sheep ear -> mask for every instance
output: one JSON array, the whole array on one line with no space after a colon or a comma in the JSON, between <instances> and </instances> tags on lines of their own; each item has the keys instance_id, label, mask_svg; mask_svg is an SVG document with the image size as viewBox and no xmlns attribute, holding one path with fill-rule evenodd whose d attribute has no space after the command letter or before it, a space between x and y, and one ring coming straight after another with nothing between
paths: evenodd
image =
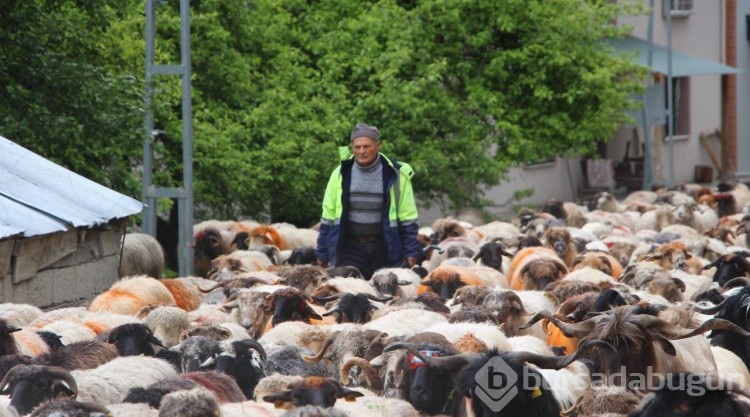
<instances>
[{"instance_id":1,"label":"sheep ear","mask_svg":"<svg viewBox=\"0 0 750 417\"><path fill-rule=\"evenodd\" d=\"M661 346L665 353L666 353L671 356L676 356L676 351L674 346L670 341L663 337L659 336L657 336L655 341Z\"/></svg>"},{"instance_id":2,"label":"sheep ear","mask_svg":"<svg viewBox=\"0 0 750 417\"><path fill-rule=\"evenodd\" d=\"M343 398L348 402L352 402L356 401L356 398L364 396L364 394L360 392L343 387L340 387L338 392L337 393L337 397L339 398Z\"/></svg>"},{"instance_id":3,"label":"sheep ear","mask_svg":"<svg viewBox=\"0 0 750 417\"><path fill-rule=\"evenodd\" d=\"M686 286L684 282L680 279L678 278L672 278L672 280L680 289L683 294L686 290Z\"/></svg>"},{"instance_id":4,"label":"sheep ear","mask_svg":"<svg viewBox=\"0 0 750 417\"><path fill-rule=\"evenodd\" d=\"M310 319L311 318L318 320L323 320L323 316L322 318L309 304L305 303L305 308L304 310Z\"/></svg>"},{"instance_id":5,"label":"sheep ear","mask_svg":"<svg viewBox=\"0 0 750 417\"><path fill-rule=\"evenodd\" d=\"M273 403L276 409L281 409L288 408L291 403L292 397L292 392L289 390L280 392L269 395L263 397L263 401Z\"/></svg>"}]
</instances>

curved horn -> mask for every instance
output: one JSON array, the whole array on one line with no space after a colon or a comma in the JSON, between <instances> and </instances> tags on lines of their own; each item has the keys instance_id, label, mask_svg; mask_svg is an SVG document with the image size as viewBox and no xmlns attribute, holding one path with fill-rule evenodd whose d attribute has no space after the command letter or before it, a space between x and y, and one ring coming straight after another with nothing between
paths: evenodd
<instances>
[{"instance_id":1,"label":"curved horn","mask_svg":"<svg viewBox=\"0 0 750 417\"><path fill-rule=\"evenodd\" d=\"M74 394L73 393L73 398L77 397L78 391L77 385L75 380L71 374L67 369L57 366L46 366L45 369L49 374L49 375L58 379L66 383Z\"/></svg>"},{"instance_id":2,"label":"curved horn","mask_svg":"<svg viewBox=\"0 0 750 417\"><path fill-rule=\"evenodd\" d=\"M518 327L521 330L528 328L532 326L538 322L539 320L546 319L550 319L552 316L552 314L545 310L544 310L537 312L533 317L524 324Z\"/></svg>"},{"instance_id":3,"label":"curved horn","mask_svg":"<svg viewBox=\"0 0 750 417\"><path fill-rule=\"evenodd\" d=\"M250 338L248 339L244 339L240 341L243 347L247 348L248 349L255 349L260 354L261 358L261 359L265 361L267 357L264 349L260 343L254 339Z\"/></svg>"},{"instance_id":4,"label":"curved horn","mask_svg":"<svg viewBox=\"0 0 750 417\"><path fill-rule=\"evenodd\" d=\"M719 318L712 318L703 323L698 327L694 329L676 329L672 326L664 328L667 337L671 339L682 339L698 335L713 330L722 330L734 332L746 337L750 335L750 333L739 326L727 320Z\"/></svg>"},{"instance_id":5,"label":"curved horn","mask_svg":"<svg viewBox=\"0 0 750 417\"><path fill-rule=\"evenodd\" d=\"M302 359L307 362L317 363L321 360L332 344L337 336L341 331L334 331L328 336L321 347L319 352L314 356L303 355Z\"/></svg>"},{"instance_id":6,"label":"curved horn","mask_svg":"<svg viewBox=\"0 0 750 417\"><path fill-rule=\"evenodd\" d=\"M597 319L601 316L595 316L577 323L567 323L554 316L553 315L550 319L556 327L557 326L566 337L571 338L575 337L580 338L589 334L593 330Z\"/></svg>"},{"instance_id":7,"label":"curved horn","mask_svg":"<svg viewBox=\"0 0 750 417\"><path fill-rule=\"evenodd\" d=\"M569 365L583 356L591 347L600 346L614 352L616 351L615 347L605 341L596 339L587 341L579 345L575 353L563 356L557 356L541 355L536 353L524 351L518 351L508 352L505 354L521 362L529 362L542 368L551 369L560 369Z\"/></svg>"},{"instance_id":8,"label":"curved horn","mask_svg":"<svg viewBox=\"0 0 750 417\"><path fill-rule=\"evenodd\" d=\"M478 352L467 352L463 353L441 357L427 357L425 363L432 367L436 367L451 373L460 369L472 361L479 358L485 354Z\"/></svg>"},{"instance_id":9,"label":"curved horn","mask_svg":"<svg viewBox=\"0 0 750 417\"><path fill-rule=\"evenodd\" d=\"M730 289L735 287L742 286L750 287L750 278L746 277L737 277L732 279L731 279L724 284L723 288L726 289Z\"/></svg>"},{"instance_id":10,"label":"curved horn","mask_svg":"<svg viewBox=\"0 0 750 417\"><path fill-rule=\"evenodd\" d=\"M375 295L368 293L359 293L367 297L369 300L381 302L385 302L389 301L393 299L393 296L387 296L379 297Z\"/></svg>"},{"instance_id":11,"label":"curved horn","mask_svg":"<svg viewBox=\"0 0 750 417\"><path fill-rule=\"evenodd\" d=\"M423 248L423 252L426 252L430 250L431 249L437 250L439 254L443 254L445 250L441 247L439 245L431 244L429 245L428 245Z\"/></svg>"},{"instance_id":12,"label":"curved horn","mask_svg":"<svg viewBox=\"0 0 750 417\"><path fill-rule=\"evenodd\" d=\"M412 344L408 343L393 343L393 344L386 346L383 350L384 353L401 349L404 349L411 353L416 357L429 366L430 363Z\"/></svg>"},{"instance_id":13,"label":"curved horn","mask_svg":"<svg viewBox=\"0 0 750 417\"><path fill-rule=\"evenodd\" d=\"M696 311L702 314L713 315L717 313L723 309L724 305L728 302L729 298L724 298L720 303L714 306L710 307L703 307L695 306L695 311Z\"/></svg>"},{"instance_id":14,"label":"curved horn","mask_svg":"<svg viewBox=\"0 0 750 417\"><path fill-rule=\"evenodd\" d=\"M452 372L461 368L472 360L481 356L481 353L470 352L442 357L424 357L412 344L406 343L394 343L383 349L383 353L400 349L405 349L423 362L429 367L438 367L449 372Z\"/></svg>"},{"instance_id":15,"label":"curved horn","mask_svg":"<svg viewBox=\"0 0 750 417\"><path fill-rule=\"evenodd\" d=\"M377 391L383 391L383 383L377 371L372 364L363 358L357 357L351 357L340 367L340 379L342 383L347 384L349 380L349 371L354 366L359 366L363 371L367 377L371 388Z\"/></svg>"},{"instance_id":16,"label":"curved horn","mask_svg":"<svg viewBox=\"0 0 750 417\"><path fill-rule=\"evenodd\" d=\"M29 366L28 365L23 363L14 366L9 370L6 373L4 377L0 383L0 394L5 395L9 392L5 392L4 388L9 382L15 373L25 366Z\"/></svg>"},{"instance_id":17,"label":"curved horn","mask_svg":"<svg viewBox=\"0 0 750 417\"><path fill-rule=\"evenodd\" d=\"M323 303L339 299L340 298L344 295L344 293L340 292L329 296L325 297L312 296L312 297L314 301Z\"/></svg>"}]
</instances>

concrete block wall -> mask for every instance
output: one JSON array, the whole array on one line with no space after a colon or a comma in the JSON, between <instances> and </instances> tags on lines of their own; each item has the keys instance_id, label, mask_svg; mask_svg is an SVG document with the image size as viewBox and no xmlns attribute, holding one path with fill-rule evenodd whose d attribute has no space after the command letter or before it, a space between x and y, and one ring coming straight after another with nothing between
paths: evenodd
<instances>
[{"instance_id":1,"label":"concrete block wall","mask_svg":"<svg viewBox=\"0 0 750 417\"><path fill-rule=\"evenodd\" d=\"M120 261L122 238L125 229L88 229L79 234L81 239L76 250L62 259L38 271L30 278L14 282L12 271L6 269L0 276L0 302L27 303L45 309L85 304L98 294L108 289L118 278L118 269ZM55 239L54 235L48 238Z\"/></svg>"}]
</instances>

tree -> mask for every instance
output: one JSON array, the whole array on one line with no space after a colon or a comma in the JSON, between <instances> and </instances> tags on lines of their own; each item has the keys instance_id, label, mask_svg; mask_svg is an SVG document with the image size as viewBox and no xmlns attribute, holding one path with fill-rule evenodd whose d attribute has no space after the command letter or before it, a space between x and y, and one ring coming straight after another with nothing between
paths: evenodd
<instances>
[{"instance_id":1,"label":"tree","mask_svg":"<svg viewBox=\"0 0 750 417\"><path fill-rule=\"evenodd\" d=\"M196 219L249 217L264 221L287 221L307 227L318 219L325 181L338 160L338 147L347 145L350 130L359 120L381 127L384 152L414 166L417 197L424 204L441 204L450 209L483 206L483 189L498 184L513 164L556 155L584 154L592 150L597 141L609 138L626 117L625 110L631 107L628 97L639 91L646 73L628 61L612 57L600 40L625 32L611 24L617 14L633 12L631 3L594 0L507 0L500 2L425 0L326 0L250 0L242 2L191 1L192 70ZM62 4L71 22L55 23L49 6L35 24L57 24L68 39L81 32L98 40L75 45L60 43L67 65L86 65L106 76L107 82L91 83L82 75L70 73L71 85L87 85L67 94L78 94L79 109L68 109L73 121L60 123L71 131L62 138L57 152L64 155L82 144L87 126L79 115L94 114L91 119L111 132L92 148L112 149L111 156L129 161L131 170L139 154L144 132L132 120L142 116L134 90L122 88L127 79L140 88L143 71L143 2L133 0L99 7L88 2L35 0L24 9L30 13L40 4ZM181 174L179 82L163 77L156 80L155 124L179 142L158 144L160 185L171 186ZM179 62L179 5L175 0L158 7L158 59L163 63ZM16 121L18 137L43 138L51 132L42 126L36 132L19 112L8 106L0 133L7 134L9 121ZM54 78L42 29L35 28L29 42L41 50L32 64L49 80ZM111 162L87 153L79 157L102 178ZM11 72L0 66L0 76L12 90L19 82ZM65 108L47 109L42 94L35 102L53 118ZM106 92L97 106L84 106L86 96ZM0 22L14 29L9 19L4 10ZM123 106L134 108L126 116L115 110ZM14 55L17 63L22 63L21 48ZM126 181L136 181L137 170ZM96 14L100 22L85 18ZM116 188L126 186L109 179Z\"/></svg>"}]
</instances>

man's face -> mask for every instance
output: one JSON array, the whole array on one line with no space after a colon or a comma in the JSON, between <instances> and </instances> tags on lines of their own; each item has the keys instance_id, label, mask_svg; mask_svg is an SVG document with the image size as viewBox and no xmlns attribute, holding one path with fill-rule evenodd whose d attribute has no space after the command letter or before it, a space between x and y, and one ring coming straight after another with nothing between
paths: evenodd
<instances>
[{"instance_id":1,"label":"man's face","mask_svg":"<svg viewBox=\"0 0 750 417\"><path fill-rule=\"evenodd\" d=\"M366 137L361 137L359 138L355 138L352 142L352 151L355 157L356 162L363 166L371 165L377 157L380 147L380 142L374 140Z\"/></svg>"}]
</instances>

